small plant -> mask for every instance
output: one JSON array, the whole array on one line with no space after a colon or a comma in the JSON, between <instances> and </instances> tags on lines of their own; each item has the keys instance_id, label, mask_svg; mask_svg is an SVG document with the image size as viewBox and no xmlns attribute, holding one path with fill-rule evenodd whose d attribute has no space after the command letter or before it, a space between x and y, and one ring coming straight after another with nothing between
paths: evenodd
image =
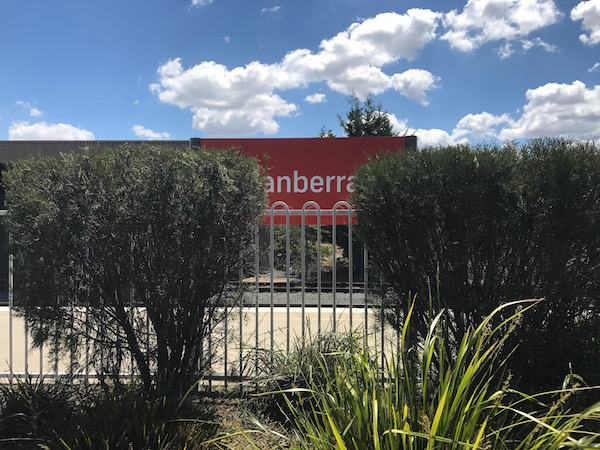
<instances>
[{"instance_id":1,"label":"small plant","mask_svg":"<svg viewBox=\"0 0 600 450\"><path fill-rule=\"evenodd\" d=\"M241 396L250 399L254 410L267 417L285 424L289 422L289 410L287 402L293 398L293 403L298 406L303 405L306 398L305 389L319 387L324 389L340 357L347 355L354 344L352 336L343 333L331 332L316 335L312 335L309 330L306 340L296 339L289 352L285 349L265 350L259 349L256 354L252 354L253 361L259 365L251 368L259 373L247 382L241 385ZM296 390L293 396L283 394Z\"/></svg>"},{"instance_id":2,"label":"small plant","mask_svg":"<svg viewBox=\"0 0 600 450\"><path fill-rule=\"evenodd\" d=\"M16 378L13 384L0 384L0 448L12 448L16 449L31 448L37 443L50 443L59 444L56 435L66 432L70 428L74 413L72 406L75 393L70 380L60 378L55 380L48 381L43 378L34 378L28 377L22 380Z\"/></svg>"},{"instance_id":3,"label":"small plant","mask_svg":"<svg viewBox=\"0 0 600 450\"><path fill-rule=\"evenodd\" d=\"M158 450L169 449L198 448L204 440L215 434L216 428L212 421L212 410L191 395L191 390L182 398L170 396L147 397L141 385L132 384L124 387L117 385L114 391L94 391L86 398L86 411L78 416L78 424L66 435L61 436L61 441L65 449L93 450L99 448L122 449L153 449Z\"/></svg>"},{"instance_id":4,"label":"small plant","mask_svg":"<svg viewBox=\"0 0 600 450\"><path fill-rule=\"evenodd\" d=\"M212 409L197 392L197 385L182 397L171 394L149 397L140 384L116 385L104 389L97 385L82 385L71 379L61 379L37 380L29 378L11 385L0 385L0 449L30 449L37 448L71 450L119 449L165 450L170 449L199 448L218 431L214 422Z\"/></svg>"}]
</instances>

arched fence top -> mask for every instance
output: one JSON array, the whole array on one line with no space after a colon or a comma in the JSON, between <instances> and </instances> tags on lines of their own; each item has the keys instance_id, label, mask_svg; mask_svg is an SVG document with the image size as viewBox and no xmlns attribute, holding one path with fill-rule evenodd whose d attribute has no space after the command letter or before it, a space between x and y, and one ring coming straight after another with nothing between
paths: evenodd
<instances>
[{"instance_id":1,"label":"arched fence top","mask_svg":"<svg viewBox=\"0 0 600 450\"><path fill-rule=\"evenodd\" d=\"M272 223L282 225L288 223L292 225L315 225L319 224L326 225L346 225L349 223L356 224L356 220L355 211L352 205L347 201L339 201L335 203L332 209L322 209L318 202L314 201L309 201L304 204L301 209L292 209L286 202L278 201L271 205L271 207L265 210L264 219L264 223L268 224Z\"/></svg>"}]
</instances>

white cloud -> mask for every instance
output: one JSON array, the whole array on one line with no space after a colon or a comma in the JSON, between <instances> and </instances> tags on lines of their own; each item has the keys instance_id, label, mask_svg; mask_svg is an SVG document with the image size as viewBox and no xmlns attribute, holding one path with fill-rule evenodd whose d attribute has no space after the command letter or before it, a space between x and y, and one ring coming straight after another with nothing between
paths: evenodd
<instances>
[{"instance_id":1,"label":"white cloud","mask_svg":"<svg viewBox=\"0 0 600 450\"><path fill-rule=\"evenodd\" d=\"M15 102L15 105L29 110L29 115L32 117L39 117L43 115L42 111L35 107L29 102L19 100Z\"/></svg>"},{"instance_id":2,"label":"white cloud","mask_svg":"<svg viewBox=\"0 0 600 450\"><path fill-rule=\"evenodd\" d=\"M297 86L299 82L290 80L291 75L286 74L276 66L263 65L255 61L244 67L239 67L229 71L225 66L212 62L204 62L184 71L179 59L170 61L158 69L160 82L151 86L151 90L156 93L161 101L190 109L193 113L193 125L211 135L264 133L273 134L278 131L278 125L274 118L288 116L297 109L296 105L288 103L272 91L278 88L283 89L289 86Z\"/></svg>"},{"instance_id":3,"label":"white cloud","mask_svg":"<svg viewBox=\"0 0 600 450\"><path fill-rule=\"evenodd\" d=\"M449 134L445 131L440 129L417 129L414 133L417 137L417 142L418 148L445 146L456 144L455 139Z\"/></svg>"},{"instance_id":4,"label":"white cloud","mask_svg":"<svg viewBox=\"0 0 600 450\"><path fill-rule=\"evenodd\" d=\"M574 21L582 20L582 29L589 34L582 34L579 38L581 42L587 45L594 45L600 43L600 0L581 1L571 12L571 19Z\"/></svg>"},{"instance_id":5,"label":"white cloud","mask_svg":"<svg viewBox=\"0 0 600 450\"><path fill-rule=\"evenodd\" d=\"M388 113L388 117L393 131L394 132L400 135L405 135L410 134L410 130L408 126L408 121L403 119L399 119L392 113Z\"/></svg>"},{"instance_id":6,"label":"white cloud","mask_svg":"<svg viewBox=\"0 0 600 450\"><path fill-rule=\"evenodd\" d=\"M192 0L192 6L205 6L210 4L213 3L213 0Z\"/></svg>"},{"instance_id":7,"label":"white cloud","mask_svg":"<svg viewBox=\"0 0 600 450\"><path fill-rule=\"evenodd\" d=\"M505 59L510 57L513 53L513 51L511 43L507 42L503 43L498 49L498 54L501 59Z\"/></svg>"},{"instance_id":8,"label":"white cloud","mask_svg":"<svg viewBox=\"0 0 600 450\"><path fill-rule=\"evenodd\" d=\"M281 6L280 5L270 8L266 8L266 7L261 9L261 13L274 13L278 12L281 8Z\"/></svg>"},{"instance_id":9,"label":"white cloud","mask_svg":"<svg viewBox=\"0 0 600 450\"><path fill-rule=\"evenodd\" d=\"M429 10L412 9L403 14L385 13L352 25L346 30L329 39L321 41L319 52L315 53L307 49L299 49L289 52L279 63L265 64L255 61L244 66L230 69L213 61L205 61L184 70L179 58L169 61L158 68L158 82L151 85L151 89L161 101L191 110L194 114L193 125L209 134L249 134L259 132L270 134L278 132L277 117L288 117L297 110L297 106L284 100L279 94L283 91L307 86L312 83L325 81L330 89L347 95L354 94L363 99L369 93L377 94L392 88L422 104L427 105L427 92L436 87L437 78L426 70L414 69L390 75L383 72L382 67L403 59L411 61L423 47L434 39L439 14Z\"/></svg>"},{"instance_id":10,"label":"white cloud","mask_svg":"<svg viewBox=\"0 0 600 450\"><path fill-rule=\"evenodd\" d=\"M554 53L558 52L558 48L554 45L544 41L541 38L537 37L531 40L523 40L522 45L524 50L527 51L535 47L540 47L547 52Z\"/></svg>"},{"instance_id":11,"label":"white cloud","mask_svg":"<svg viewBox=\"0 0 600 450\"><path fill-rule=\"evenodd\" d=\"M444 25L448 30L441 38L447 40L454 49L465 52L473 51L485 43L502 40L512 40L524 37L537 30L555 23L562 15L552 0L469 0L461 13L454 10L445 15L443 21Z\"/></svg>"},{"instance_id":12,"label":"white cloud","mask_svg":"<svg viewBox=\"0 0 600 450\"><path fill-rule=\"evenodd\" d=\"M550 83L527 91L526 96L528 103L524 106L522 116L510 126L504 129L499 133L499 137L504 140L539 137L544 136L558 136L562 135L580 138L597 138L600 134L600 85L588 89L582 81L576 81L571 84Z\"/></svg>"},{"instance_id":13,"label":"white cloud","mask_svg":"<svg viewBox=\"0 0 600 450\"><path fill-rule=\"evenodd\" d=\"M314 93L316 94L309 95L305 97L304 101L314 104L318 103L322 103L326 101L326 95L322 93Z\"/></svg>"},{"instance_id":14,"label":"white cloud","mask_svg":"<svg viewBox=\"0 0 600 450\"><path fill-rule=\"evenodd\" d=\"M231 36L224 36L224 41L227 45L228 44L231 42L230 37Z\"/></svg>"},{"instance_id":15,"label":"white cloud","mask_svg":"<svg viewBox=\"0 0 600 450\"><path fill-rule=\"evenodd\" d=\"M497 137L498 133L497 126L504 124L514 125L514 122L508 114L503 114L498 116L485 112L477 114L469 114L460 120L453 131L452 135L455 139L460 137L469 136L476 138L492 138Z\"/></svg>"},{"instance_id":16,"label":"white cloud","mask_svg":"<svg viewBox=\"0 0 600 450\"><path fill-rule=\"evenodd\" d=\"M13 122L8 131L9 140L94 140L94 134L87 130L78 128L68 124L59 123L51 124L44 122L30 124L26 121Z\"/></svg>"},{"instance_id":17,"label":"white cloud","mask_svg":"<svg viewBox=\"0 0 600 450\"><path fill-rule=\"evenodd\" d=\"M581 81L576 81L571 84L550 83L527 91L526 95L528 102L524 107L521 117L515 120L508 114L495 115L485 112L477 114L469 114L462 118L451 133L438 129L416 129L417 140L420 148L431 146L446 146L473 139L498 139L503 141L551 136L566 136L583 139L597 139L600 135L600 85L589 89Z\"/></svg>"},{"instance_id":18,"label":"white cloud","mask_svg":"<svg viewBox=\"0 0 600 450\"><path fill-rule=\"evenodd\" d=\"M436 83L440 78L433 76L430 72L419 69L411 69L399 74L395 74L392 78L392 84L395 89L407 97L414 99L423 105L428 105L427 95L427 91L437 87Z\"/></svg>"},{"instance_id":19,"label":"white cloud","mask_svg":"<svg viewBox=\"0 0 600 450\"><path fill-rule=\"evenodd\" d=\"M596 62L593 66L588 69L588 72L591 73L592 73L600 69L600 62Z\"/></svg>"},{"instance_id":20,"label":"white cloud","mask_svg":"<svg viewBox=\"0 0 600 450\"><path fill-rule=\"evenodd\" d=\"M514 122L507 113L500 116L496 116L486 112L476 114L469 114L461 119L451 133L440 129L418 129L414 132L417 136L419 148L445 146L453 145L463 142L467 142L471 139L492 139L497 138L500 131L498 129L501 125L506 124L512 125Z\"/></svg>"},{"instance_id":21,"label":"white cloud","mask_svg":"<svg viewBox=\"0 0 600 450\"><path fill-rule=\"evenodd\" d=\"M144 138L150 140L156 140L169 139L170 135L167 133L160 133L144 127L140 125L133 125L132 130L136 136Z\"/></svg>"}]
</instances>

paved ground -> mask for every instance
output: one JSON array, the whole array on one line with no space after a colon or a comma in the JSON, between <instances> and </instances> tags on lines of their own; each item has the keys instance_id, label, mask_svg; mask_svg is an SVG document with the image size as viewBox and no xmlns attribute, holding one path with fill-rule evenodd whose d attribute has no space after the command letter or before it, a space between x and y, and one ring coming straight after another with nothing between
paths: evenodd
<instances>
[{"instance_id":1,"label":"paved ground","mask_svg":"<svg viewBox=\"0 0 600 450\"><path fill-rule=\"evenodd\" d=\"M234 310L232 317L228 324L228 374L234 369L241 357L249 353L258 343L259 347L267 349L271 348L284 350L292 347L303 336L315 336L319 331L332 330L335 325L336 330L362 329L366 320L369 331L373 333L374 328L374 315L371 309L365 310L363 306L353 307L351 315L349 308L340 303L336 303L335 314L333 307L321 307L321 313L317 307L305 307L303 312L301 307L285 306L287 295L285 293L274 296L277 300L274 304L280 304L282 294L284 306L259 307L257 315L255 306ZM38 373L41 367L42 374L55 374L57 362L48 360L48 349L27 350L30 343L25 334L23 321L17 317L9 321L8 307L0 307L0 377L9 373L11 365L14 373ZM58 372L66 371L68 359L58 361ZM370 336L380 349L380 332L376 332ZM323 299L323 304L332 299L332 295ZM224 359L220 367L214 368L218 373L223 367ZM263 293L259 303L263 303ZM271 296L267 293L267 302Z\"/></svg>"},{"instance_id":2,"label":"paved ground","mask_svg":"<svg viewBox=\"0 0 600 450\"><path fill-rule=\"evenodd\" d=\"M363 292L353 292L352 295L347 292L336 292L334 298L334 294L330 292L306 292L303 297L301 292L292 290L289 294L283 290L280 290L272 294L267 291L260 292L258 296L259 306L270 306L272 296L274 306L284 307L289 303L290 306L302 306L302 302L304 301L305 306L317 307L320 301L321 306L333 306L335 300L336 307L349 307L351 298L353 307L364 306L365 297ZM256 303L256 293L247 292L244 298L244 306L254 306Z\"/></svg>"}]
</instances>

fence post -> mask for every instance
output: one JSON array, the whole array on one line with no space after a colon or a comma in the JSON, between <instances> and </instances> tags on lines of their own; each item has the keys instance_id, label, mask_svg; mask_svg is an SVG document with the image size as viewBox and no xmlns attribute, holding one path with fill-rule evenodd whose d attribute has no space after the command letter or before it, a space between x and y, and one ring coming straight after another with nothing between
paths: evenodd
<instances>
[{"instance_id":1,"label":"fence post","mask_svg":"<svg viewBox=\"0 0 600 450\"><path fill-rule=\"evenodd\" d=\"M255 297L255 363L255 376L258 376L259 372L259 357L258 353L259 341L259 304L260 284L259 280L260 272L260 229L258 224L256 224L255 229L255 288L256 292Z\"/></svg>"},{"instance_id":2,"label":"fence post","mask_svg":"<svg viewBox=\"0 0 600 450\"><path fill-rule=\"evenodd\" d=\"M8 270L8 290L9 314L9 358L10 384L12 387L14 374L13 367L13 323L14 289L14 257L12 253L9 253ZM9 243L11 238L9 236Z\"/></svg>"}]
</instances>

